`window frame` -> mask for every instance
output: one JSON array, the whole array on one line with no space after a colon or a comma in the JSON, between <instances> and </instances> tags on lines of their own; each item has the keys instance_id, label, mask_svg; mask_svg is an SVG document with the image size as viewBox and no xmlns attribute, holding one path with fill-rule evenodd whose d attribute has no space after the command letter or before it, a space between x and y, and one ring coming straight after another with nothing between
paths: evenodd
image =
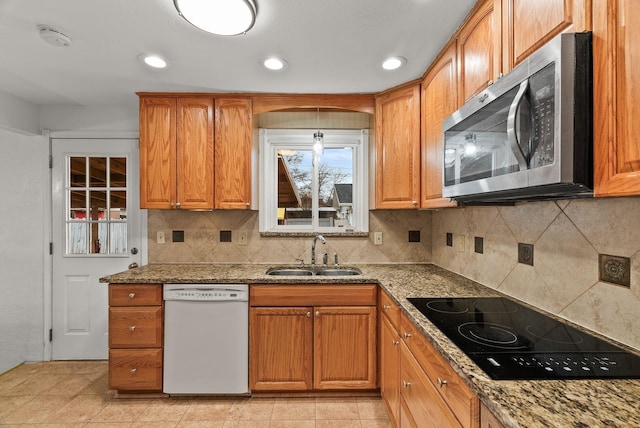
<instances>
[{"instance_id":1,"label":"window frame","mask_svg":"<svg viewBox=\"0 0 640 428\"><path fill-rule=\"evenodd\" d=\"M351 147L353 155L353 192L352 196L353 210L353 223L351 227L319 227L318 222L318 214L317 164L314 159L313 177L314 183L313 199L314 205L311 225L279 225L277 217L278 200L278 149L290 149L313 150L313 135L318 129L269 129L259 128L259 160L260 168L259 193L259 232L264 233L268 232L287 233L347 233L368 232L369 228L368 177L368 153L369 133L368 129L358 130L350 130L322 129L325 149L330 148Z\"/></svg>"}]
</instances>

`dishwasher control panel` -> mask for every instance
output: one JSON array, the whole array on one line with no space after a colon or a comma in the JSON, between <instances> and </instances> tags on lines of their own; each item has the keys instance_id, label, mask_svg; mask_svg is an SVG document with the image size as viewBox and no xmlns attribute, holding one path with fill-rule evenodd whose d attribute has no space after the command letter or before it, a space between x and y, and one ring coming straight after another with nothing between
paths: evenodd
<instances>
[{"instance_id":1,"label":"dishwasher control panel","mask_svg":"<svg viewBox=\"0 0 640 428\"><path fill-rule=\"evenodd\" d=\"M168 300L206 301L248 301L248 286L235 284L217 284L213 285L209 284L164 284L163 299Z\"/></svg>"}]
</instances>

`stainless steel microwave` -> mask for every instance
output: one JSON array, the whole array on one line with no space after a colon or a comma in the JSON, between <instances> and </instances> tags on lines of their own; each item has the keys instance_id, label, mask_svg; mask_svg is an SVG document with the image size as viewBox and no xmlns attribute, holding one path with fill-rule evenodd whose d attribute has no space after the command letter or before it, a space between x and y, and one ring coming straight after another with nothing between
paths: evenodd
<instances>
[{"instance_id":1,"label":"stainless steel microwave","mask_svg":"<svg viewBox=\"0 0 640 428\"><path fill-rule=\"evenodd\" d=\"M501 79L470 100L443 122L444 143L443 196L458 200L462 204L485 203L592 196L593 178L593 109L591 32L561 34L543 46Z\"/></svg>"}]
</instances>

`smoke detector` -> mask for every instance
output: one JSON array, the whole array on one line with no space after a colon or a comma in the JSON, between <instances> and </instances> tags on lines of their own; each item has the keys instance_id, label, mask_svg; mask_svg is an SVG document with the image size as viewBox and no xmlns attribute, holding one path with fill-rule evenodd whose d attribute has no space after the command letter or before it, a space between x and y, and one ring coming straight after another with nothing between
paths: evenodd
<instances>
[{"instance_id":1,"label":"smoke detector","mask_svg":"<svg viewBox=\"0 0 640 428\"><path fill-rule=\"evenodd\" d=\"M42 39L46 42L54 46L61 47L67 47L71 45L71 38L66 34L60 30L48 25L38 25L39 34Z\"/></svg>"}]
</instances>

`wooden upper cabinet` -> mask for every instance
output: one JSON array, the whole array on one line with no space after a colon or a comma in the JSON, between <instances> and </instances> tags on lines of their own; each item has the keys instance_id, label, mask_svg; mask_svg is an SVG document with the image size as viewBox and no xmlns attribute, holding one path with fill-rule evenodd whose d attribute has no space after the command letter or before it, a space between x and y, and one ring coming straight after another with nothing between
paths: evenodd
<instances>
[{"instance_id":1,"label":"wooden upper cabinet","mask_svg":"<svg viewBox=\"0 0 640 428\"><path fill-rule=\"evenodd\" d=\"M499 78L502 72L501 60L502 52L502 8L500 0L486 0L470 15L460 31L457 38L458 59L459 105L461 105Z\"/></svg>"},{"instance_id":2,"label":"wooden upper cabinet","mask_svg":"<svg viewBox=\"0 0 640 428\"><path fill-rule=\"evenodd\" d=\"M376 208L381 209L406 208L417 208L419 204L420 189L420 89L419 83L388 92L376 97L375 135L376 141Z\"/></svg>"},{"instance_id":3,"label":"wooden upper cabinet","mask_svg":"<svg viewBox=\"0 0 640 428\"><path fill-rule=\"evenodd\" d=\"M503 57L505 72L510 70L532 53L561 32L572 31L578 32L589 30L591 25L590 6L592 0L503 0L503 12L506 16L504 28L504 57Z\"/></svg>"},{"instance_id":4,"label":"wooden upper cabinet","mask_svg":"<svg viewBox=\"0 0 640 428\"><path fill-rule=\"evenodd\" d=\"M170 204L176 202L176 120L177 102L175 98L140 98L139 128L140 138L140 194L141 208L152 209L165 209L170 208Z\"/></svg>"},{"instance_id":5,"label":"wooden upper cabinet","mask_svg":"<svg viewBox=\"0 0 640 428\"><path fill-rule=\"evenodd\" d=\"M640 133L640 104L637 99L640 82L640 26L632 24L640 22L640 11L637 0L593 0L594 84L594 192L596 196L620 196L640 194L640 144L638 140Z\"/></svg>"},{"instance_id":6,"label":"wooden upper cabinet","mask_svg":"<svg viewBox=\"0 0 640 428\"><path fill-rule=\"evenodd\" d=\"M252 133L252 103L250 98L217 98L215 104L215 209L250 209L251 197L251 167Z\"/></svg>"},{"instance_id":7,"label":"wooden upper cabinet","mask_svg":"<svg viewBox=\"0 0 640 428\"><path fill-rule=\"evenodd\" d=\"M450 43L436 63L432 66L423 81L421 87L421 148L422 154L421 163L422 167L421 184L421 208L431 208L453 206L457 204L442 197L443 141L443 130L442 126L443 120L454 112L457 107L456 43Z\"/></svg>"},{"instance_id":8,"label":"wooden upper cabinet","mask_svg":"<svg viewBox=\"0 0 640 428\"><path fill-rule=\"evenodd\" d=\"M213 193L214 167L213 158L214 154L213 145L213 98L180 98L177 100L178 106L177 160L177 207L184 209L213 209Z\"/></svg>"}]
</instances>

